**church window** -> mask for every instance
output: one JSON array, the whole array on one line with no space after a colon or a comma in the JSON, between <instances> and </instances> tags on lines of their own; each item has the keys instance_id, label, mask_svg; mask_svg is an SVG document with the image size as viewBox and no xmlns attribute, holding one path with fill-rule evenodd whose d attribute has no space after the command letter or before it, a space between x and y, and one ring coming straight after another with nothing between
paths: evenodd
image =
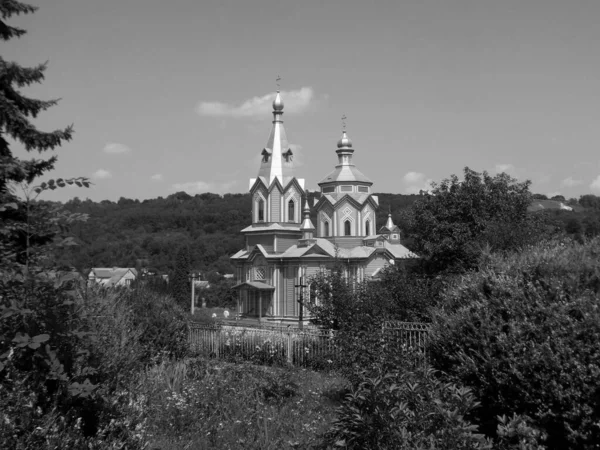
<instances>
[{"instance_id":1,"label":"church window","mask_svg":"<svg viewBox=\"0 0 600 450\"><path fill-rule=\"evenodd\" d=\"M370 235L370 221L368 220L366 220L365 225L365 235L368 236Z\"/></svg>"},{"instance_id":2,"label":"church window","mask_svg":"<svg viewBox=\"0 0 600 450\"><path fill-rule=\"evenodd\" d=\"M399 238L398 234L392 234L392 239L397 240L395 239L399 239Z\"/></svg>"},{"instance_id":3,"label":"church window","mask_svg":"<svg viewBox=\"0 0 600 450\"><path fill-rule=\"evenodd\" d=\"M369 188L366 186L359 186L358 188L358 192L367 193L369 192Z\"/></svg>"},{"instance_id":4,"label":"church window","mask_svg":"<svg viewBox=\"0 0 600 450\"><path fill-rule=\"evenodd\" d=\"M260 222L264 221L264 208L265 206L264 201L263 199L259 199L258 204L258 221Z\"/></svg>"},{"instance_id":5,"label":"church window","mask_svg":"<svg viewBox=\"0 0 600 450\"><path fill-rule=\"evenodd\" d=\"M294 200L290 200L288 203L288 222L295 222L295 204Z\"/></svg>"},{"instance_id":6,"label":"church window","mask_svg":"<svg viewBox=\"0 0 600 450\"><path fill-rule=\"evenodd\" d=\"M344 185L340 187L341 192L352 192L353 188L351 185Z\"/></svg>"},{"instance_id":7,"label":"church window","mask_svg":"<svg viewBox=\"0 0 600 450\"><path fill-rule=\"evenodd\" d=\"M266 272L265 267L255 267L254 280L265 280L266 276Z\"/></svg>"},{"instance_id":8,"label":"church window","mask_svg":"<svg viewBox=\"0 0 600 450\"><path fill-rule=\"evenodd\" d=\"M323 221L323 234L326 238L327 237L330 235L329 226L329 221L325 221L324 223Z\"/></svg>"},{"instance_id":9,"label":"church window","mask_svg":"<svg viewBox=\"0 0 600 450\"><path fill-rule=\"evenodd\" d=\"M350 220L346 220L344 223L344 235L346 236L350 236L351 234L351 224Z\"/></svg>"},{"instance_id":10,"label":"church window","mask_svg":"<svg viewBox=\"0 0 600 450\"><path fill-rule=\"evenodd\" d=\"M335 192L335 188L334 186L331 186L327 187L323 187L322 190L323 193L331 193Z\"/></svg>"}]
</instances>

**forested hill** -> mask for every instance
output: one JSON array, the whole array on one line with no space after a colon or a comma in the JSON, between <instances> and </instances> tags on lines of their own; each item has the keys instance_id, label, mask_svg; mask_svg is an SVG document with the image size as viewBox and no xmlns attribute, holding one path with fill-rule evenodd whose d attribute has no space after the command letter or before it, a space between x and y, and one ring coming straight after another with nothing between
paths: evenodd
<instances>
[{"instance_id":1,"label":"forested hill","mask_svg":"<svg viewBox=\"0 0 600 450\"><path fill-rule=\"evenodd\" d=\"M142 265L155 268L162 272L171 272L174 268L175 258L178 247L189 246L196 269L204 271L232 272L229 257L243 247L243 238L240 231L251 223L251 199L249 194L227 194L223 196L207 193L191 196L184 192L179 192L166 197L141 201L122 198L117 202L106 201L96 202L75 198L64 205L69 211L90 214L87 223L79 225L73 230L80 244L60 256L60 262L83 271L91 267L101 267L124 266L133 267ZM380 204L377 221L378 226L383 225L390 209L397 224L404 228L400 216L401 211L411 205L419 195L378 194ZM315 193L310 193L308 203L313 204Z\"/></svg>"}]
</instances>

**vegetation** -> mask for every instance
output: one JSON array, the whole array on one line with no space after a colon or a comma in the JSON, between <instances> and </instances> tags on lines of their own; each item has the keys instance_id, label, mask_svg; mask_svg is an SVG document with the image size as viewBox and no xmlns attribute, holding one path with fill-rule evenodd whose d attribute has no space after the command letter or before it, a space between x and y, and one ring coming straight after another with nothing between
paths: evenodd
<instances>
[{"instance_id":1,"label":"vegetation","mask_svg":"<svg viewBox=\"0 0 600 450\"><path fill-rule=\"evenodd\" d=\"M470 386L483 406L472 415L487 435L494 436L495 418L500 415L525 414L531 418L531 425L542 431L541 443L553 449L592 448L600 441L600 431L597 426L600 416L597 379L600 372L600 357L597 346L600 336L600 314L598 310L598 295L600 291L600 239L581 244L567 240L536 245L522 252L503 256L495 255L478 271L467 275L446 290L438 307L433 314L434 332L433 355L434 364L449 375L455 382Z\"/></svg>"}]
</instances>

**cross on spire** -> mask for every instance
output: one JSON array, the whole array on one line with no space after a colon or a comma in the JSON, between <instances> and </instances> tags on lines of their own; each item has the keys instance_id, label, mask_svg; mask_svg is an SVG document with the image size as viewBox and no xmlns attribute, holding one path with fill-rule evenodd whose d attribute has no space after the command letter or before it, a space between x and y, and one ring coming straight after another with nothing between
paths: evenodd
<instances>
[{"instance_id":1,"label":"cross on spire","mask_svg":"<svg viewBox=\"0 0 600 450\"><path fill-rule=\"evenodd\" d=\"M279 74L276 79L277 90L279 91L280 87L281 76L280 78Z\"/></svg>"},{"instance_id":2,"label":"cross on spire","mask_svg":"<svg viewBox=\"0 0 600 450\"><path fill-rule=\"evenodd\" d=\"M347 118L345 114L343 114L341 118L342 121L343 131L347 130L346 129L346 120Z\"/></svg>"}]
</instances>

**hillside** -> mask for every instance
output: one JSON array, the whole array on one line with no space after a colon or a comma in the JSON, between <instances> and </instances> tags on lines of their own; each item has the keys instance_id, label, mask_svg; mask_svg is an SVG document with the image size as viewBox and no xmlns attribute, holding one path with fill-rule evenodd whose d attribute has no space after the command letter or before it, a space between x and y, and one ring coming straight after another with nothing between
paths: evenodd
<instances>
[{"instance_id":1,"label":"hillside","mask_svg":"<svg viewBox=\"0 0 600 450\"><path fill-rule=\"evenodd\" d=\"M172 272L177 248L189 245L196 269L205 271L233 272L228 258L243 246L243 237L239 231L251 223L251 199L249 194L227 194L223 196L207 193L191 196L184 192L178 192L167 197L141 201L123 198L116 202L106 201L96 202L75 198L64 205L69 211L90 214L87 223L75 226L74 233L80 245L59 256L62 264L73 266L82 271L90 267L115 266L150 266L162 272ZM383 193L379 195L380 206L377 217L377 223L383 226L389 210L393 213L394 220L404 229L399 213L411 205L419 196ZM316 193L309 193L309 203L313 203Z\"/></svg>"}]
</instances>

